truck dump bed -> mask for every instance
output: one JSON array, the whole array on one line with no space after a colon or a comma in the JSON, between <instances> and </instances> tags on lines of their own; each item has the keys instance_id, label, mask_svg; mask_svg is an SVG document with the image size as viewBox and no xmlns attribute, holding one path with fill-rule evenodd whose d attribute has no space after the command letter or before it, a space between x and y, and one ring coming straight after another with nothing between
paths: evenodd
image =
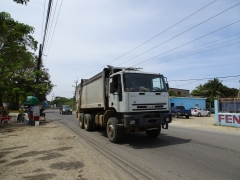
<instances>
[{"instance_id":1,"label":"truck dump bed","mask_svg":"<svg viewBox=\"0 0 240 180\"><path fill-rule=\"evenodd\" d=\"M95 108L105 108L105 83L104 78L105 74L104 71L100 73L88 80L82 81L80 87L80 91L79 93L80 99L79 106L80 104L80 109Z\"/></svg>"}]
</instances>

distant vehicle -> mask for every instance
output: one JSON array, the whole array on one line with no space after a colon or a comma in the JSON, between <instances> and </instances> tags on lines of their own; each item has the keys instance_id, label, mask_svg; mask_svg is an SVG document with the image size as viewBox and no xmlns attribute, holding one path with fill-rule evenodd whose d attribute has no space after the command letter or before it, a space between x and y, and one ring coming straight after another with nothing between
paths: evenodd
<instances>
[{"instance_id":1,"label":"distant vehicle","mask_svg":"<svg viewBox=\"0 0 240 180\"><path fill-rule=\"evenodd\" d=\"M204 116L208 116L209 117L210 116L210 112L207 110L202 108L194 107L195 108L190 108L191 110L191 115L194 116L198 116L199 117Z\"/></svg>"},{"instance_id":2,"label":"distant vehicle","mask_svg":"<svg viewBox=\"0 0 240 180\"><path fill-rule=\"evenodd\" d=\"M68 105L61 105L59 111L60 114L72 114L72 110L70 106Z\"/></svg>"},{"instance_id":3,"label":"distant vehicle","mask_svg":"<svg viewBox=\"0 0 240 180\"><path fill-rule=\"evenodd\" d=\"M183 106L173 106L172 108L171 106L171 111L172 115L173 115L177 118L180 116L185 116L186 118L190 118L189 117L191 114L191 110L184 109L186 108Z\"/></svg>"}]
</instances>

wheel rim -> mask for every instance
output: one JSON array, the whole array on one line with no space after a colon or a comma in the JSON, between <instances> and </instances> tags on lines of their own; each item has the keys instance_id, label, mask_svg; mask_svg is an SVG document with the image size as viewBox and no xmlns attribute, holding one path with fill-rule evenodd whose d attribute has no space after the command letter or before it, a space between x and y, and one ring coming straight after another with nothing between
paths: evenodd
<instances>
[{"instance_id":1,"label":"wheel rim","mask_svg":"<svg viewBox=\"0 0 240 180\"><path fill-rule=\"evenodd\" d=\"M114 135L114 128L113 124L110 124L108 127L108 132L110 138L111 136L111 139Z\"/></svg>"}]
</instances>

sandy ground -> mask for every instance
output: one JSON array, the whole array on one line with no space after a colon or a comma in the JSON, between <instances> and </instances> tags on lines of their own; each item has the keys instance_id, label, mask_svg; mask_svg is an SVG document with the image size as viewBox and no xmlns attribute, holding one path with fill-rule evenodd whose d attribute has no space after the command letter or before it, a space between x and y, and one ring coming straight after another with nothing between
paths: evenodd
<instances>
[{"instance_id":1,"label":"sandy ground","mask_svg":"<svg viewBox=\"0 0 240 180\"><path fill-rule=\"evenodd\" d=\"M41 180L54 179L58 180L60 179L64 180L71 179L69 180L80 179L108 179L109 174L107 172L95 167L100 167L94 156L91 156L91 151L87 150L87 145L80 139L71 134L62 124L55 121L46 120L48 121L45 123L41 123L40 126L32 126L21 123L16 123L16 117L13 117L10 124L1 124L0 129L0 179L14 180L18 179L28 179Z\"/></svg>"},{"instance_id":2,"label":"sandy ground","mask_svg":"<svg viewBox=\"0 0 240 180\"><path fill-rule=\"evenodd\" d=\"M108 164L104 164L104 162L98 162L96 159L96 154L88 148L88 144L78 137L76 137L63 125L57 121L47 120L46 124L41 122L40 126L32 126L21 123L16 123L16 114L12 114L11 123L9 124L0 124L0 179L14 180L19 179L35 179L33 180L42 179L46 180L49 179L63 180L70 179L72 180L77 179L118 179L120 178L113 175L109 176L108 168ZM215 124L214 114L210 117L190 117L189 119L181 118L173 118L172 126L178 126L195 128L212 129L220 131L236 132L240 134L240 128L217 126Z\"/></svg>"},{"instance_id":3,"label":"sandy ground","mask_svg":"<svg viewBox=\"0 0 240 180\"><path fill-rule=\"evenodd\" d=\"M231 127L223 126L216 125L215 120L215 115L213 114L209 117L202 117L190 116L189 119L184 118L186 117L173 118L173 120L170 126L174 126L189 127L200 129L206 129L219 131L230 132L240 133L240 128L235 127Z\"/></svg>"}]
</instances>

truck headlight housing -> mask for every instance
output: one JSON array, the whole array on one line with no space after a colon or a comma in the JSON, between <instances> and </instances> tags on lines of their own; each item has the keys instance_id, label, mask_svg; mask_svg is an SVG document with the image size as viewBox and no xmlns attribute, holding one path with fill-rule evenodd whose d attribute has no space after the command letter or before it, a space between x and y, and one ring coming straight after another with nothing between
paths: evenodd
<instances>
[{"instance_id":1,"label":"truck headlight housing","mask_svg":"<svg viewBox=\"0 0 240 180\"><path fill-rule=\"evenodd\" d=\"M130 120L129 123L130 125L134 125L135 124L135 120Z\"/></svg>"}]
</instances>

